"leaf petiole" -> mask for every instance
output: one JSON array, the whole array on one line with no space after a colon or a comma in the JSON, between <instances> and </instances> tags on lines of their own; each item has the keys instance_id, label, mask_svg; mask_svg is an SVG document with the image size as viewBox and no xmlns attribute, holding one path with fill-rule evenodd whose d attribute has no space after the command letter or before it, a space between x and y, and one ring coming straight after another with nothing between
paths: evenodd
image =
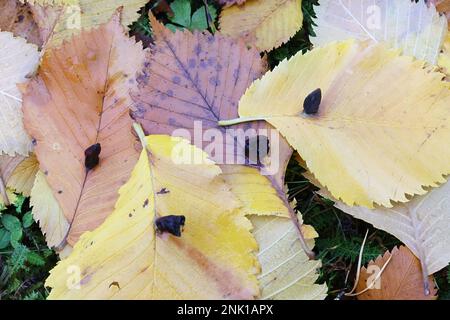
<instances>
[{"instance_id":1,"label":"leaf petiole","mask_svg":"<svg viewBox=\"0 0 450 320\"><path fill-rule=\"evenodd\" d=\"M259 121L264 121L268 118L266 117L242 117L240 118L233 119L227 120L222 120L218 121L218 125L221 126L230 126L248 122Z\"/></svg>"}]
</instances>

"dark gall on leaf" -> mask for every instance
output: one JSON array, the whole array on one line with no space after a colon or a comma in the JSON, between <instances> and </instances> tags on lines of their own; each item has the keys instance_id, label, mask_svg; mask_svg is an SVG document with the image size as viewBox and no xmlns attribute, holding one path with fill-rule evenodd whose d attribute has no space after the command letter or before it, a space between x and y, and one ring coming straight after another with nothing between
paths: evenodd
<instances>
[{"instance_id":1,"label":"dark gall on leaf","mask_svg":"<svg viewBox=\"0 0 450 320\"><path fill-rule=\"evenodd\" d=\"M181 236L182 228L185 224L185 216L184 216L168 215L170 216L166 216L158 218L155 223L157 230L162 233L167 232L175 236L179 237Z\"/></svg>"},{"instance_id":2,"label":"dark gall on leaf","mask_svg":"<svg viewBox=\"0 0 450 320\"><path fill-rule=\"evenodd\" d=\"M313 115L317 113L319 109L319 107L321 103L322 97L322 93L320 87L312 92L305 98L303 107L304 109L304 113L308 115Z\"/></svg>"},{"instance_id":3,"label":"dark gall on leaf","mask_svg":"<svg viewBox=\"0 0 450 320\"><path fill-rule=\"evenodd\" d=\"M88 171L92 169L98 165L99 161L99 155L101 151L101 146L98 142L85 150L85 166L87 171Z\"/></svg>"}]
</instances>

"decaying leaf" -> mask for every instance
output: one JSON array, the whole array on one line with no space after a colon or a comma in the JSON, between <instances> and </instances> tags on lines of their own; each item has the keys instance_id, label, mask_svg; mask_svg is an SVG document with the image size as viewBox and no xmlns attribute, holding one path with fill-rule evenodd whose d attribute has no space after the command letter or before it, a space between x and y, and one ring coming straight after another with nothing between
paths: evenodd
<instances>
[{"instance_id":1,"label":"decaying leaf","mask_svg":"<svg viewBox=\"0 0 450 320\"><path fill-rule=\"evenodd\" d=\"M5 205L7 206L14 202L16 198L15 192L23 194L25 196L30 196L31 189L33 185L36 174L38 170L38 163L36 157L32 155L26 158L18 155L13 157L6 155L0 155L0 206Z\"/></svg>"},{"instance_id":2,"label":"decaying leaf","mask_svg":"<svg viewBox=\"0 0 450 320\"><path fill-rule=\"evenodd\" d=\"M39 32L39 30L30 8L27 4L20 3L18 0L2 0L0 3L0 30L12 32L16 36L22 37L27 40L27 42L42 46L42 41Z\"/></svg>"},{"instance_id":3,"label":"decaying leaf","mask_svg":"<svg viewBox=\"0 0 450 320\"><path fill-rule=\"evenodd\" d=\"M407 0L320 0L320 6L316 7L316 13L317 17L315 30L316 36L310 39L315 46L322 46L334 41L346 40L351 38L361 40L371 40L377 42L388 42L391 46L401 49L405 55L411 55L421 60L425 60L434 65L437 61L439 52L447 31L447 22L445 17L441 17L434 6L429 6L423 1L416 2Z\"/></svg>"},{"instance_id":4,"label":"decaying leaf","mask_svg":"<svg viewBox=\"0 0 450 320\"><path fill-rule=\"evenodd\" d=\"M45 6L47 5L51 6L66 5L75 5L77 4L79 0L19 0L20 2L25 3L29 3L35 5Z\"/></svg>"},{"instance_id":5,"label":"decaying leaf","mask_svg":"<svg viewBox=\"0 0 450 320\"><path fill-rule=\"evenodd\" d=\"M356 292L364 291L367 287L372 288L361 294L356 297L360 300L432 300L436 299L436 290L431 275L428 280L430 291L429 295L424 295L424 284L419 260L414 256L408 248L401 246L399 250L396 246L391 252L387 251L383 256L379 256L375 261L371 261L367 267L361 268L361 273ZM381 274L378 281L374 281L382 268L390 257L392 257L389 263Z\"/></svg>"},{"instance_id":6,"label":"decaying leaf","mask_svg":"<svg viewBox=\"0 0 450 320\"><path fill-rule=\"evenodd\" d=\"M141 46L126 36L118 15L115 15L109 23L75 37L60 48L47 50L42 61L39 75L30 82L24 97L24 111L27 129L36 141L35 151L42 170L67 219L71 224L68 242L73 245L84 231L93 229L102 223L106 216L111 213L117 197L117 190L128 178L138 156L134 146L135 139L131 131L131 121L127 107L132 103L128 93L135 84L134 75L141 67L144 53ZM85 167L85 150L96 143L101 144L100 164L88 172Z\"/></svg>"},{"instance_id":7,"label":"decaying leaf","mask_svg":"<svg viewBox=\"0 0 450 320\"><path fill-rule=\"evenodd\" d=\"M327 187L334 197L350 205L373 207L374 203L392 208L391 201L408 202L406 195L423 194L427 192L424 186L435 187L446 181L442 176L450 173L450 164L447 160L450 155L450 150L441 146L450 136L448 121L450 114L450 84L442 81L443 74L434 72L421 61L414 61L412 57L400 56L398 51L390 50L383 45L349 40L316 49L304 55L298 54L290 60L286 60L260 80L255 81L240 101L239 110L241 118L235 121L223 121L221 125L228 125L245 121L266 120L280 131L306 162L307 166L323 186ZM317 88L321 88L323 97L318 114L312 116L302 113L304 98Z\"/></svg>"},{"instance_id":8,"label":"decaying leaf","mask_svg":"<svg viewBox=\"0 0 450 320\"><path fill-rule=\"evenodd\" d=\"M319 275L317 272L321 265L320 260L310 260L302 248L295 227L290 220L282 217L264 216L252 216L250 219L254 227L253 234L260 247L258 258L261 264L262 272L258 277L260 282L261 294L261 299L274 299L281 300L285 299L308 300L323 300L327 294L327 288L326 284L315 284ZM314 237L314 233L305 235L312 249L314 245L312 237Z\"/></svg>"},{"instance_id":9,"label":"decaying leaf","mask_svg":"<svg viewBox=\"0 0 450 320\"><path fill-rule=\"evenodd\" d=\"M53 33L55 27L58 21L61 17L66 7L60 5L58 6L42 6L37 4L33 4L27 3L27 4L31 11L35 22L38 28L41 43L42 47L46 45Z\"/></svg>"},{"instance_id":10,"label":"decaying leaf","mask_svg":"<svg viewBox=\"0 0 450 320\"><path fill-rule=\"evenodd\" d=\"M14 167L7 180L7 186L13 190L26 196L30 196L31 190L33 186L35 177L37 173L39 168L39 164L37 161L36 156L33 154L28 157L24 158L21 156L15 156L12 161ZM3 159L8 158L11 160L11 157L4 155L0 155L0 162L3 162Z\"/></svg>"},{"instance_id":11,"label":"decaying leaf","mask_svg":"<svg viewBox=\"0 0 450 320\"><path fill-rule=\"evenodd\" d=\"M240 5L246 2L246 0L217 0L219 4L224 5L222 6L227 7L233 5Z\"/></svg>"},{"instance_id":12,"label":"decaying leaf","mask_svg":"<svg viewBox=\"0 0 450 320\"><path fill-rule=\"evenodd\" d=\"M261 76L266 69L265 63L260 57L258 51L247 49L243 42L236 42L219 34L213 35L205 33L184 31L171 32L151 16L152 27L156 41L151 51L147 53L145 67L138 79L139 89L133 96L134 103L132 113L133 118L141 124L147 134L156 134L181 135L199 147L206 148L213 138L221 139L222 143L215 141L218 146L217 150L212 150L208 152L215 162L221 164L236 158L234 163L245 164L244 145L235 146L235 136L226 133L224 129L217 124L220 119L229 119L237 116L237 103L251 82ZM268 127L263 123L253 126L254 130ZM203 133L208 130L216 136L207 138ZM243 129L252 128L247 125Z\"/></svg>"},{"instance_id":13,"label":"decaying leaf","mask_svg":"<svg viewBox=\"0 0 450 320\"><path fill-rule=\"evenodd\" d=\"M32 213L35 220L39 225L43 234L45 235L47 245L52 248L60 245L64 240L69 229L69 223L57 201L53 195L52 191L45 178L45 174L38 170L31 193L30 204L32 208ZM59 251L62 248L55 248Z\"/></svg>"},{"instance_id":14,"label":"decaying leaf","mask_svg":"<svg viewBox=\"0 0 450 320\"><path fill-rule=\"evenodd\" d=\"M147 0L73 0L71 5L66 5L54 29L49 45L51 47L60 45L64 39L68 39L73 35L81 32L82 29L90 29L108 22L110 18L119 7L122 7L122 25L126 28L139 17L138 10L147 3Z\"/></svg>"},{"instance_id":15,"label":"decaying leaf","mask_svg":"<svg viewBox=\"0 0 450 320\"><path fill-rule=\"evenodd\" d=\"M253 45L261 51L269 51L288 41L295 33L301 29L303 21L302 4L302 0L248 0L241 6L232 6L223 10L220 17L220 29L223 34L231 36L235 38L243 38L247 44Z\"/></svg>"},{"instance_id":16,"label":"decaying leaf","mask_svg":"<svg viewBox=\"0 0 450 320\"><path fill-rule=\"evenodd\" d=\"M27 80L27 77L33 74L38 66L39 59L39 55L36 45L28 44L23 38L15 37L9 32L0 32L0 51L2 55L0 62L0 72L1 76L0 81L0 154L4 153L13 156L16 154L27 156L31 148L31 141L24 128L23 123L23 117L21 107L22 96L17 85Z\"/></svg>"},{"instance_id":17,"label":"decaying leaf","mask_svg":"<svg viewBox=\"0 0 450 320\"><path fill-rule=\"evenodd\" d=\"M189 144L187 140L166 136L150 136L145 139L148 148L143 151L130 179L120 190L120 196L114 211L98 229L84 234L69 257L59 263L51 272L46 284L52 288L50 299L82 298L115 299L251 299L259 294L256 276L258 265L253 252L258 247L250 232L251 225L239 208L240 204L220 177L221 169L206 157L205 153ZM181 237L157 233L154 224L155 218L174 214L185 216L185 226ZM71 287L67 286L68 275L66 269L71 266L78 267L82 278ZM177 154L188 154L201 161L190 164L180 163Z\"/></svg>"},{"instance_id":18,"label":"decaying leaf","mask_svg":"<svg viewBox=\"0 0 450 320\"><path fill-rule=\"evenodd\" d=\"M445 14L446 17L449 22L450 22L450 1L448 0L430 0L429 2L434 4L435 5L438 12ZM450 28L450 23L449 25L449 30Z\"/></svg>"},{"instance_id":19,"label":"decaying leaf","mask_svg":"<svg viewBox=\"0 0 450 320\"><path fill-rule=\"evenodd\" d=\"M425 271L430 275L438 271L447 266L450 262L450 253L448 249L450 246L450 240L448 236L448 231L450 228L450 183L448 182L438 188L433 189L425 195L412 198L412 200L404 204L396 204L391 208L383 208L379 207L372 210L362 207L351 207L346 205L339 201L332 199L326 190L322 189L320 194L335 201L335 206L341 210L357 218L372 224L377 228L385 231L393 235L403 242L423 263Z\"/></svg>"},{"instance_id":20,"label":"decaying leaf","mask_svg":"<svg viewBox=\"0 0 450 320\"><path fill-rule=\"evenodd\" d=\"M0 204L4 204L8 205L10 204L10 200L8 196L7 189L7 185L11 176L12 176L13 172L20 163L25 158L21 156L12 157L5 155L0 155Z\"/></svg>"}]
</instances>

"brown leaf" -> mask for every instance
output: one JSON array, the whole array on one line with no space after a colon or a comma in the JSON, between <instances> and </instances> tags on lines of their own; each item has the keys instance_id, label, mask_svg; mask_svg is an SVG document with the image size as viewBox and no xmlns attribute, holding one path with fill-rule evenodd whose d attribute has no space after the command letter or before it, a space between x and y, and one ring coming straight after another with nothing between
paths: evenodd
<instances>
[{"instance_id":1,"label":"brown leaf","mask_svg":"<svg viewBox=\"0 0 450 320\"><path fill-rule=\"evenodd\" d=\"M364 293L357 296L358 300L431 300L436 299L436 289L431 275L428 279L428 283L430 294L425 296L424 291L424 284L420 262L407 247L401 246L399 250L396 246L391 252L387 251L383 256L379 256L375 261L371 261L367 267L361 267L361 274L356 291L359 292L365 289L372 284L378 273L389 258L393 257L381 275L378 283Z\"/></svg>"},{"instance_id":2,"label":"brown leaf","mask_svg":"<svg viewBox=\"0 0 450 320\"><path fill-rule=\"evenodd\" d=\"M0 30L12 32L15 36L19 36L24 38L29 42L35 44L41 48L51 35L59 17L62 12L62 6L48 6L44 7L37 4L25 3L20 2L17 0L1 0L0 5Z\"/></svg>"},{"instance_id":3,"label":"brown leaf","mask_svg":"<svg viewBox=\"0 0 450 320\"><path fill-rule=\"evenodd\" d=\"M42 40L40 36L39 29L35 21L30 8L28 4L23 4L16 0L2 0L0 3L0 29L3 31L7 31L12 32L16 36L24 37L29 42L41 46L42 44Z\"/></svg>"},{"instance_id":4,"label":"brown leaf","mask_svg":"<svg viewBox=\"0 0 450 320\"><path fill-rule=\"evenodd\" d=\"M232 5L242 5L247 0L217 0L219 4L225 6L223 7L228 7Z\"/></svg>"},{"instance_id":5,"label":"brown leaf","mask_svg":"<svg viewBox=\"0 0 450 320\"><path fill-rule=\"evenodd\" d=\"M218 126L218 121L238 117L238 101L249 85L266 71L266 64L257 51L246 47L243 42L235 41L222 35L187 31L173 33L151 16L156 43L146 57L145 68L138 77L139 89L133 96L134 103L132 117L142 124L146 134L174 134L177 130L184 129L190 136L191 143L207 151L216 163L223 164L232 157L236 157L234 164L249 163L245 158L245 144L241 141L236 142L226 128ZM209 141L196 141L196 132L202 133L213 128L217 134L221 134L222 143L219 150L206 150ZM270 127L264 122L254 122L231 128L254 129L267 129ZM288 151L281 162L290 157L290 151ZM285 141L281 139L281 146Z\"/></svg>"},{"instance_id":6,"label":"brown leaf","mask_svg":"<svg viewBox=\"0 0 450 320\"><path fill-rule=\"evenodd\" d=\"M24 97L24 112L26 128L36 141L35 150L41 169L46 175L47 180L66 217L71 224L67 240L72 246L84 231L91 230L100 225L112 211L118 196L118 188L126 182L138 157L138 153L134 146L135 139L131 131L132 121L129 116L128 106L132 103L128 92L135 86L135 74L142 65L144 53L141 45L128 38L120 22L120 18L117 13L110 22L90 31L85 31L63 44L61 48L48 50L44 56L38 76L30 82ZM85 150L96 143L101 143L100 163L93 169L87 171L85 167Z\"/></svg>"},{"instance_id":7,"label":"brown leaf","mask_svg":"<svg viewBox=\"0 0 450 320\"><path fill-rule=\"evenodd\" d=\"M449 31L450 29L450 0L430 0L429 2L435 5L438 12L444 14L449 22Z\"/></svg>"},{"instance_id":8,"label":"brown leaf","mask_svg":"<svg viewBox=\"0 0 450 320\"><path fill-rule=\"evenodd\" d=\"M59 6L48 6L44 7L37 4L28 4L29 7L33 15L34 20L36 23L39 30L40 39L43 45L49 40L59 19L63 13L63 7Z\"/></svg>"}]
</instances>

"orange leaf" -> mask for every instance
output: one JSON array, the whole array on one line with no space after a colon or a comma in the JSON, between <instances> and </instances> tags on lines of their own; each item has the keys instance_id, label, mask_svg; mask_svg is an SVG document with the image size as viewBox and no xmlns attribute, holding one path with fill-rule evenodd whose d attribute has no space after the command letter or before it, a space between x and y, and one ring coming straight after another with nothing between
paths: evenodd
<instances>
[{"instance_id":1,"label":"orange leaf","mask_svg":"<svg viewBox=\"0 0 450 320\"><path fill-rule=\"evenodd\" d=\"M431 300L436 299L436 290L431 275L428 279L428 283L430 294L425 296L424 291L424 284L420 262L407 247L401 246L399 250L396 246L391 252L387 251L383 256L379 256L375 261L371 261L367 267L361 268L361 274L356 291L360 292L374 284L370 289L356 297L360 300ZM391 256L391 260L379 278L379 281L375 281L378 273L382 268Z\"/></svg>"},{"instance_id":2,"label":"orange leaf","mask_svg":"<svg viewBox=\"0 0 450 320\"><path fill-rule=\"evenodd\" d=\"M66 217L71 224L67 240L72 246L83 232L94 229L101 224L112 211L118 196L118 188L127 181L138 157L138 153L134 146L135 139L132 133L128 107L131 103L129 92L135 85L134 75L142 65L144 53L141 45L128 38L120 22L120 16L116 13L110 22L90 31L85 31L64 44L60 48L48 50L44 55L38 76L31 81L24 95L24 113L26 128L35 141L35 150L41 169L45 174L48 182ZM85 150L97 143L101 145L100 164L91 170L85 169Z\"/></svg>"}]
</instances>

